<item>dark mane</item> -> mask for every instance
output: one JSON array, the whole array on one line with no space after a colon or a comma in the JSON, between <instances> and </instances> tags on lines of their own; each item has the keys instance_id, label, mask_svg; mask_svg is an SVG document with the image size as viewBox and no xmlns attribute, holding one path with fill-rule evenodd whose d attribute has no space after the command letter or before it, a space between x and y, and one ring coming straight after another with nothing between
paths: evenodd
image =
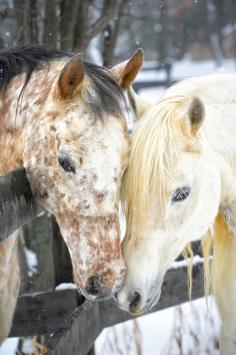
<instances>
[{"instance_id":1,"label":"dark mane","mask_svg":"<svg viewBox=\"0 0 236 355\"><path fill-rule=\"evenodd\" d=\"M28 47L15 48L5 51L0 51L0 94L3 94L6 90L12 78L21 73L26 73L25 81L20 96L21 96L32 75L33 72L41 69L45 63L49 63L50 61L63 59L71 57L73 55L57 50L48 50L42 47L36 46L32 47ZM126 106L126 101L122 91L117 83L106 68L84 61L83 61L86 73L92 82L95 93L98 98L96 101L88 91L88 102L91 109L95 116L100 118L103 117L104 113L109 114L116 114L120 115L122 111L122 104Z\"/></svg>"}]
</instances>

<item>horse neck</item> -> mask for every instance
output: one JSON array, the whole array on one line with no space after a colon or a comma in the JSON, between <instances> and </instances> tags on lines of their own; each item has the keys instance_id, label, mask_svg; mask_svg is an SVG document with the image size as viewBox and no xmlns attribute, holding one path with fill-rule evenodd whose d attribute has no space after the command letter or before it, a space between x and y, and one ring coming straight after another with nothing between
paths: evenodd
<instances>
[{"instance_id":1,"label":"horse neck","mask_svg":"<svg viewBox=\"0 0 236 355\"><path fill-rule=\"evenodd\" d=\"M24 74L16 76L11 82L5 93L1 95L0 120L0 148L1 152L0 169L0 175L3 175L10 171L23 166L23 152L27 143L27 137L29 134L29 130L33 128L39 114L43 110L43 105L49 93L51 86L51 80L45 81L45 76L42 71L33 74L22 95L20 95L24 82L25 78Z\"/></svg>"}]
</instances>

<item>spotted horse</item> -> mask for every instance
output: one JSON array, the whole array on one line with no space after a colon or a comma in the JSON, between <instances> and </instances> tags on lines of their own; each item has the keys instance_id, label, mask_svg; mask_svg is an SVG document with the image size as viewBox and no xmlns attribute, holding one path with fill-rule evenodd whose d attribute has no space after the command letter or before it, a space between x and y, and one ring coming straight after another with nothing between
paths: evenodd
<instances>
[{"instance_id":1,"label":"spotted horse","mask_svg":"<svg viewBox=\"0 0 236 355\"><path fill-rule=\"evenodd\" d=\"M123 173L128 164L129 152L129 137L125 118L126 106L123 92L132 82L140 69L143 59L142 51L138 50L132 58L119 64L113 68L108 69L83 61L79 55L71 55L38 47L23 47L0 53L0 145L1 149L0 172L1 176L18 167L24 167L35 198L44 208L55 216L71 257L75 283L84 296L91 300L109 299L119 288L123 280L125 268L120 249L120 234L118 214L119 192ZM17 247L17 237L15 233L0 245L0 342L9 334L20 285L20 274Z\"/></svg>"}]
</instances>

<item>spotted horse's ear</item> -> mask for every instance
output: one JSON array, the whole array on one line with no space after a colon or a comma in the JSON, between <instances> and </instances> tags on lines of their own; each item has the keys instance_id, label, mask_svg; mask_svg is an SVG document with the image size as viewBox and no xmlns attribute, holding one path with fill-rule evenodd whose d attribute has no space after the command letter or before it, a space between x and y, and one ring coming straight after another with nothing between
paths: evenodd
<instances>
[{"instance_id":1,"label":"spotted horse's ear","mask_svg":"<svg viewBox=\"0 0 236 355\"><path fill-rule=\"evenodd\" d=\"M57 89L59 96L59 98L63 100L71 98L78 92L82 84L84 79L85 73L84 65L80 55L76 55L71 58L68 61L64 66L60 74L58 81L58 85Z\"/></svg>"},{"instance_id":2,"label":"spotted horse's ear","mask_svg":"<svg viewBox=\"0 0 236 355\"><path fill-rule=\"evenodd\" d=\"M142 49L138 49L134 55L129 59L117 65L110 69L113 75L122 89L128 89L131 85L141 68L143 63L144 55Z\"/></svg>"}]
</instances>

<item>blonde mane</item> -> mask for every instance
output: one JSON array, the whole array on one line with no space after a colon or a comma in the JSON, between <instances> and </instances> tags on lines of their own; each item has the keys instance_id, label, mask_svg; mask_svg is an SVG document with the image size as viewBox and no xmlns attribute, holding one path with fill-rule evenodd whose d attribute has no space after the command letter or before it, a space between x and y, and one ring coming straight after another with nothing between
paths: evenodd
<instances>
[{"instance_id":1,"label":"blonde mane","mask_svg":"<svg viewBox=\"0 0 236 355\"><path fill-rule=\"evenodd\" d=\"M215 219L213 227L209 229L206 235L201 239L201 247L203 256L204 272L204 284L205 298L211 294L215 297L219 306L224 304L225 300L225 291L222 287L222 282L225 277L227 277L228 269L228 264L227 260L229 256L230 251L232 251L232 242L235 237L229 229L224 217L220 212ZM191 300L192 286L192 279L193 253L191 244L190 242L182 253L187 262L188 268L188 287L189 297Z\"/></svg>"},{"instance_id":2,"label":"blonde mane","mask_svg":"<svg viewBox=\"0 0 236 355\"><path fill-rule=\"evenodd\" d=\"M223 281L229 275L228 270L229 265L228 260L230 260L230 255L234 250L233 246L233 242L235 237L230 230L224 217L220 212L215 219L215 220L212 232L209 231L207 235L203 238L201 242L204 259L204 268L205 290L205 297L212 293L216 299L219 307L223 306L224 302L228 302L225 298L225 291L222 287Z\"/></svg>"},{"instance_id":3,"label":"blonde mane","mask_svg":"<svg viewBox=\"0 0 236 355\"><path fill-rule=\"evenodd\" d=\"M141 232L142 228L147 225L150 209L156 196L159 196L160 201L164 202L166 191L166 177L175 178L173 174L175 163L179 156L177 145L186 142L188 138L188 133L183 124L184 120L182 119L186 113L189 102L191 101L192 95L174 95L165 95L162 100L147 112L137 124L133 134L129 166L126 172L122 188L122 200L127 220L127 234L133 232L134 236ZM164 213L164 205L162 202L160 208Z\"/></svg>"}]
</instances>

